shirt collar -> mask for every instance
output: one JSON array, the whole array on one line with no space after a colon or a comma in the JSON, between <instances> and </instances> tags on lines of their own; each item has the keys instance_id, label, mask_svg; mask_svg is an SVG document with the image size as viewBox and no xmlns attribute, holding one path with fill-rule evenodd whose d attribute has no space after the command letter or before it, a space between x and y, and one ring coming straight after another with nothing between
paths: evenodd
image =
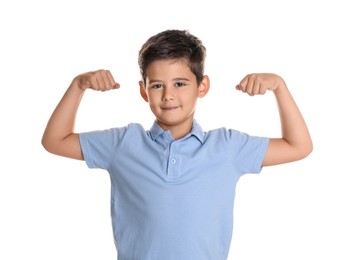
<instances>
[{"instance_id":1,"label":"shirt collar","mask_svg":"<svg viewBox=\"0 0 349 260\"><path fill-rule=\"evenodd\" d=\"M185 137L183 138L186 138L190 136L195 136L202 144L204 140L204 132L199 124L194 119L191 132ZM158 139L160 136L165 134L170 135L168 131L164 131L157 123L155 120L151 128L150 129L151 138L154 140Z\"/></svg>"}]
</instances>

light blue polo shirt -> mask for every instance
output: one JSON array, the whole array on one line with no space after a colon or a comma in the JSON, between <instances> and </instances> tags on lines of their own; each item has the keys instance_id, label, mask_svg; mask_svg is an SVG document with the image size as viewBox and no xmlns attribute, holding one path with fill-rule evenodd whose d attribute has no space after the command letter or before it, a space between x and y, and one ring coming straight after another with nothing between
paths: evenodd
<instances>
[{"instance_id":1,"label":"light blue polo shirt","mask_svg":"<svg viewBox=\"0 0 349 260\"><path fill-rule=\"evenodd\" d=\"M226 260L228 256L233 226L233 209L236 183L243 173L257 173L261 171L261 164L266 151L269 139L265 137L250 136L235 130L222 128L206 132L194 121L192 130L187 136L175 141L169 131L163 131L155 122L148 132L139 124L130 124L124 127L80 134L80 141L85 161L90 168L100 168L108 171L111 179L111 212L114 237L119 260Z\"/></svg>"}]
</instances>

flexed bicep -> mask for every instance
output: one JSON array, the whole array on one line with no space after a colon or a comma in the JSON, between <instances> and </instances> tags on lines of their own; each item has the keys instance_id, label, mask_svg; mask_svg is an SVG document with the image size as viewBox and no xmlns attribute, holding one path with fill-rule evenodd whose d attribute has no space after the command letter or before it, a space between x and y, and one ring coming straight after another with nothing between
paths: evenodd
<instances>
[{"instance_id":1,"label":"flexed bicep","mask_svg":"<svg viewBox=\"0 0 349 260\"><path fill-rule=\"evenodd\" d=\"M91 89L101 91L105 91L118 88L121 86L117 83L116 83L110 71L106 70L98 70L81 74L74 78L71 84L55 109L50 118L45 129L42 139L42 144L46 150L54 154L76 159L83 159L83 155L80 147L79 134L74 132L75 121L77 112L82 98L86 89Z\"/></svg>"}]
</instances>

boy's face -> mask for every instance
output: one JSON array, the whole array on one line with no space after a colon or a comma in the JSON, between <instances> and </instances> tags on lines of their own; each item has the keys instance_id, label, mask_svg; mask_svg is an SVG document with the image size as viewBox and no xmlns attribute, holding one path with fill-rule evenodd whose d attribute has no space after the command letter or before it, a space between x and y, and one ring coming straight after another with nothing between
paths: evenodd
<instances>
[{"instance_id":1,"label":"boy's face","mask_svg":"<svg viewBox=\"0 0 349 260\"><path fill-rule=\"evenodd\" d=\"M150 64L147 70L147 75L146 82L140 82L140 89L142 97L148 102L151 110L155 116L159 125L165 130L169 130L173 127L184 126L182 127L191 128L195 110L197 98L205 96L209 88L209 80L206 75L198 86L195 75L191 71L186 62L179 60L158 60Z\"/></svg>"}]
</instances>

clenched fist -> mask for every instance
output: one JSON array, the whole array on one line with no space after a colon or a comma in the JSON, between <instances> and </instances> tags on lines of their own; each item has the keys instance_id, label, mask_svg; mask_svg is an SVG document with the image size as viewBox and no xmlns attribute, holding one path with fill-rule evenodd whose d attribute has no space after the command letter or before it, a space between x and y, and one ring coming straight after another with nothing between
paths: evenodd
<instances>
[{"instance_id":1,"label":"clenched fist","mask_svg":"<svg viewBox=\"0 0 349 260\"><path fill-rule=\"evenodd\" d=\"M252 73L254 74L249 74L242 79L240 83L236 86L236 89L248 94L252 96L260 94L264 94L268 90L272 91L276 91L280 86L285 85L284 80L279 76L275 74L267 73Z\"/></svg>"},{"instance_id":2,"label":"clenched fist","mask_svg":"<svg viewBox=\"0 0 349 260\"><path fill-rule=\"evenodd\" d=\"M91 89L99 91L106 91L119 88L121 86L117 83L116 83L110 71L108 70L96 70L98 71L93 71L81 74L77 76L74 80L79 87L80 89L85 90L90 88Z\"/></svg>"}]
</instances>

